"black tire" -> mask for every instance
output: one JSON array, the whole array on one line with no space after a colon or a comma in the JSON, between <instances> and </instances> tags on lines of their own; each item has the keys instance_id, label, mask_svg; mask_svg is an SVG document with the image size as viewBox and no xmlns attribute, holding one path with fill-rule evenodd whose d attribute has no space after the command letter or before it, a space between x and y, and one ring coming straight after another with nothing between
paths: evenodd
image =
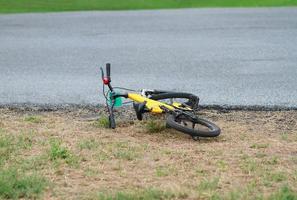
<instances>
[{"instance_id":1,"label":"black tire","mask_svg":"<svg viewBox=\"0 0 297 200\"><path fill-rule=\"evenodd\" d=\"M215 137L219 135L221 131L219 127L213 123L209 121L204 119L198 118L195 120L190 119L192 120L187 119L184 115L180 115L179 117L175 117L174 115L168 115L166 120L166 124L170 127L182 132L190 135L193 137ZM194 128L197 123L198 124L208 129L208 130L195 129L192 127L185 126L181 123L184 122L190 122L194 124Z\"/></svg>"},{"instance_id":2,"label":"black tire","mask_svg":"<svg viewBox=\"0 0 297 200\"><path fill-rule=\"evenodd\" d=\"M189 93L171 92L165 92L167 93L152 94L150 98L150 99L155 100L175 99L187 99L187 102L183 102L192 108L194 110L198 108L199 100L199 98L198 97L194 95Z\"/></svg>"}]
</instances>

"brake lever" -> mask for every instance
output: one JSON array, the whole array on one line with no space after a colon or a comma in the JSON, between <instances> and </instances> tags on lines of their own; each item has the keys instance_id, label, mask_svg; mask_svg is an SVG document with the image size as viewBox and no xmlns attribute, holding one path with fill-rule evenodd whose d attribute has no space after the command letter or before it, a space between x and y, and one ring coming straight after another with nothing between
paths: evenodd
<instances>
[{"instance_id":1,"label":"brake lever","mask_svg":"<svg viewBox=\"0 0 297 200\"><path fill-rule=\"evenodd\" d=\"M102 80L104 80L104 71L102 67L100 67L101 72Z\"/></svg>"}]
</instances>

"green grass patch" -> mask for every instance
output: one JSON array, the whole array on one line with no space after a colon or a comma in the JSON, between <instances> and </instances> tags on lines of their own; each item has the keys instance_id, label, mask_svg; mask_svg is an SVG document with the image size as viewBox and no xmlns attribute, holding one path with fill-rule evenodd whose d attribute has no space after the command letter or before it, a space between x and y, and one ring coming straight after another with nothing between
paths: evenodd
<instances>
[{"instance_id":1,"label":"green grass patch","mask_svg":"<svg viewBox=\"0 0 297 200\"><path fill-rule=\"evenodd\" d=\"M97 198L95 199L104 200L113 200L111 199L120 200L147 200L172 199L180 196L178 195L168 191L163 191L158 189L148 188L150 189L145 189L133 191L120 191L112 193L113 192L101 192L97 194Z\"/></svg>"},{"instance_id":2,"label":"green grass patch","mask_svg":"<svg viewBox=\"0 0 297 200\"><path fill-rule=\"evenodd\" d=\"M34 136L36 136L37 132L31 129L27 131L21 131L19 134L16 139L17 140L16 142L16 146L20 149L31 149L34 143Z\"/></svg>"},{"instance_id":3,"label":"green grass patch","mask_svg":"<svg viewBox=\"0 0 297 200\"><path fill-rule=\"evenodd\" d=\"M11 198L15 199L22 198L36 198L40 196L46 187L47 186L47 182L44 177L40 177L36 175L27 175L18 173L17 170L13 169L8 169L10 170L1 170L0 173L0 197L7 199L11 199Z\"/></svg>"},{"instance_id":4,"label":"green grass patch","mask_svg":"<svg viewBox=\"0 0 297 200\"><path fill-rule=\"evenodd\" d=\"M198 191L202 192L205 191L213 191L217 189L218 188L219 178L215 177L217 178L213 178L212 180L206 179L206 178L201 181L198 186Z\"/></svg>"},{"instance_id":5,"label":"green grass patch","mask_svg":"<svg viewBox=\"0 0 297 200\"><path fill-rule=\"evenodd\" d=\"M21 151L29 149L31 149L33 145L33 133L30 131L27 132L20 132L18 136L14 136L7 134L0 135L0 166L1 166L11 159L16 159L16 160L12 162L17 163L21 161L17 157Z\"/></svg>"},{"instance_id":6,"label":"green grass patch","mask_svg":"<svg viewBox=\"0 0 297 200\"><path fill-rule=\"evenodd\" d=\"M249 147L255 149L260 149L269 147L269 144L254 144Z\"/></svg>"},{"instance_id":7,"label":"green grass patch","mask_svg":"<svg viewBox=\"0 0 297 200\"><path fill-rule=\"evenodd\" d=\"M267 156L267 154L261 152L257 152L255 156L257 158L263 158Z\"/></svg>"},{"instance_id":8,"label":"green grass patch","mask_svg":"<svg viewBox=\"0 0 297 200\"><path fill-rule=\"evenodd\" d=\"M197 194L199 198L196 199L220 199L219 194L218 196L216 189L217 191L219 183L219 179L220 178L216 177L211 179L209 178L204 178L199 184L197 190L198 194Z\"/></svg>"},{"instance_id":9,"label":"green grass patch","mask_svg":"<svg viewBox=\"0 0 297 200\"><path fill-rule=\"evenodd\" d=\"M3 165L4 162L11 157L15 150L14 142L14 138L12 136L6 135L0 135L0 166Z\"/></svg>"},{"instance_id":10,"label":"green grass patch","mask_svg":"<svg viewBox=\"0 0 297 200\"><path fill-rule=\"evenodd\" d=\"M259 166L256 161L255 159L248 157L244 157L240 165L240 167L244 173L249 174L255 172L259 167Z\"/></svg>"},{"instance_id":11,"label":"green grass patch","mask_svg":"<svg viewBox=\"0 0 297 200\"><path fill-rule=\"evenodd\" d=\"M139 158L140 154L142 151L142 149L134 146L132 146L124 142L121 142L114 145L114 150L112 150L113 157L117 159L120 159L130 161L134 160L138 158Z\"/></svg>"},{"instance_id":12,"label":"green grass patch","mask_svg":"<svg viewBox=\"0 0 297 200\"><path fill-rule=\"evenodd\" d=\"M272 156L274 157L270 157L268 158L263 160L264 164L271 165L277 165L279 162L279 158L276 156Z\"/></svg>"},{"instance_id":13,"label":"green grass patch","mask_svg":"<svg viewBox=\"0 0 297 200\"><path fill-rule=\"evenodd\" d=\"M16 164L17 163L22 163L23 159L19 158L21 155L23 151L29 150L33 147L34 143L34 137L36 133L31 130L27 130L29 131L20 131L18 135L16 136L7 133L0 135L0 166L1 166L9 161L9 160Z\"/></svg>"},{"instance_id":14,"label":"green grass patch","mask_svg":"<svg viewBox=\"0 0 297 200\"><path fill-rule=\"evenodd\" d=\"M287 186L283 186L283 187L279 189L280 190L270 196L268 199L271 200L297 200L297 193L292 190Z\"/></svg>"},{"instance_id":15,"label":"green grass patch","mask_svg":"<svg viewBox=\"0 0 297 200\"><path fill-rule=\"evenodd\" d=\"M96 159L100 161L104 161L114 159L122 160L131 161L135 160L141 157L146 149L147 149L147 145L144 145L134 144L128 141L113 142L111 141L105 142L101 141L97 141L94 139L87 139L78 143L78 148L81 150L85 149L89 150L93 153L95 154ZM62 149L63 155L64 158L65 156L64 154L68 155L64 151L66 151Z\"/></svg>"},{"instance_id":16,"label":"green grass patch","mask_svg":"<svg viewBox=\"0 0 297 200\"><path fill-rule=\"evenodd\" d=\"M25 122L37 123L41 123L42 122L42 118L39 116L31 115L27 115L29 116L25 116L24 119Z\"/></svg>"},{"instance_id":17,"label":"green grass patch","mask_svg":"<svg viewBox=\"0 0 297 200\"><path fill-rule=\"evenodd\" d=\"M148 120L145 125L145 128L147 132L152 133L157 133L162 131L166 129L166 126L164 122L157 120Z\"/></svg>"},{"instance_id":18,"label":"green grass patch","mask_svg":"<svg viewBox=\"0 0 297 200\"><path fill-rule=\"evenodd\" d=\"M49 154L51 160L64 159L66 159L70 157L70 153L68 149L65 147L61 146L61 142L60 142L56 140L52 140L50 143L51 146Z\"/></svg>"},{"instance_id":19,"label":"green grass patch","mask_svg":"<svg viewBox=\"0 0 297 200\"><path fill-rule=\"evenodd\" d=\"M237 199L244 200L248 199L264 200L264 196L263 196L262 192L260 192L257 184L257 180L255 179L253 180L252 180L248 183L230 191L219 198L218 199L237 200Z\"/></svg>"},{"instance_id":20,"label":"green grass patch","mask_svg":"<svg viewBox=\"0 0 297 200\"><path fill-rule=\"evenodd\" d=\"M50 160L51 160L57 163L61 160L64 160L68 165L73 166L78 166L79 164L79 158L76 156L69 150L64 146L62 146L61 142L57 140L51 140L50 143L50 148L48 153L49 155Z\"/></svg>"},{"instance_id":21,"label":"green grass patch","mask_svg":"<svg viewBox=\"0 0 297 200\"><path fill-rule=\"evenodd\" d=\"M8 13L31 12L71 11L84 10L124 10L147 9L157 9L180 8L186 8L209 7L259 7L264 6L268 7L275 6L297 6L297 0L230 0L164 0L86 0L49 0L4 0L0 0L0 13Z\"/></svg>"},{"instance_id":22,"label":"green grass patch","mask_svg":"<svg viewBox=\"0 0 297 200\"><path fill-rule=\"evenodd\" d=\"M35 156L24 159L20 159L20 168L23 170L28 170L26 171L33 170L39 170L47 167L48 165L48 156L46 154L42 154L42 155Z\"/></svg>"},{"instance_id":23,"label":"green grass patch","mask_svg":"<svg viewBox=\"0 0 297 200\"><path fill-rule=\"evenodd\" d=\"M200 167L196 167L195 172L195 174L199 176L203 176L207 175L207 171L204 169Z\"/></svg>"},{"instance_id":24,"label":"green grass patch","mask_svg":"<svg viewBox=\"0 0 297 200\"><path fill-rule=\"evenodd\" d=\"M288 138L289 134L287 133L281 133L281 139L287 142L289 142L289 136Z\"/></svg>"},{"instance_id":25,"label":"green grass patch","mask_svg":"<svg viewBox=\"0 0 297 200\"><path fill-rule=\"evenodd\" d=\"M130 161L134 160L138 157L136 153L133 153L135 152L131 149L128 149L124 151L115 151L114 154L113 154L116 159L121 159Z\"/></svg>"},{"instance_id":26,"label":"green grass patch","mask_svg":"<svg viewBox=\"0 0 297 200\"><path fill-rule=\"evenodd\" d=\"M170 169L168 167L164 166L160 166L156 168L156 176L160 177L164 177L170 175Z\"/></svg>"},{"instance_id":27,"label":"green grass patch","mask_svg":"<svg viewBox=\"0 0 297 200\"><path fill-rule=\"evenodd\" d=\"M254 186L252 187L249 185L248 184L246 188L245 188L233 190L229 192L225 195L223 196L219 196L215 199L237 200L238 199L248 199L267 200L297 200L297 193L287 186L283 186L276 191L271 194L267 197L265 197L257 190L256 190Z\"/></svg>"},{"instance_id":28,"label":"green grass patch","mask_svg":"<svg viewBox=\"0 0 297 200\"><path fill-rule=\"evenodd\" d=\"M287 177L285 173L283 172L271 172L267 174L266 177L267 181L272 182L281 182L287 180Z\"/></svg>"},{"instance_id":29,"label":"green grass patch","mask_svg":"<svg viewBox=\"0 0 297 200\"><path fill-rule=\"evenodd\" d=\"M226 171L228 168L228 164L223 160L218 160L216 164L218 168L222 171Z\"/></svg>"},{"instance_id":30,"label":"green grass patch","mask_svg":"<svg viewBox=\"0 0 297 200\"><path fill-rule=\"evenodd\" d=\"M84 175L88 177L92 177L96 176L101 173L98 169L86 168L84 171Z\"/></svg>"},{"instance_id":31,"label":"green grass patch","mask_svg":"<svg viewBox=\"0 0 297 200\"><path fill-rule=\"evenodd\" d=\"M98 148L100 145L99 141L98 143L93 137L92 139L88 139L80 141L78 145L80 150L86 149L90 150Z\"/></svg>"},{"instance_id":32,"label":"green grass patch","mask_svg":"<svg viewBox=\"0 0 297 200\"><path fill-rule=\"evenodd\" d=\"M93 126L97 128L109 128L109 121L108 117L104 116L100 116L99 119L92 123Z\"/></svg>"}]
</instances>

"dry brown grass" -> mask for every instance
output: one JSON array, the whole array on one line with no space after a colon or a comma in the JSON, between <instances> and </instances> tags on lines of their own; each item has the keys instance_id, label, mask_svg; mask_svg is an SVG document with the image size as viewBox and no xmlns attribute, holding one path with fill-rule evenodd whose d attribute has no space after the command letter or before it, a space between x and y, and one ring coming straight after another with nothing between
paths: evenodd
<instances>
[{"instance_id":1,"label":"dry brown grass","mask_svg":"<svg viewBox=\"0 0 297 200\"><path fill-rule=\"evenodd\" d=\"M99 198L98 192L108 193L122 191L141 191L150 188L168 192L168 198L185 199L231 198L252 199L259 197L265 198L285 185L296 191L297 179L297 127L296 123L297 111L268 112L234 111L223 113L216 111L202 111L201 115L211 119L221 127L223 133L217 138L194 141L188 136L170 129L166 129L158 133L150 133L145 130L145 122L124 123L118 128L114 130L95 127L92 121L83 120L82 115L88 111L31 113L38 118L38 123L33 122L37 120L24 120L30 113L18 112L6 109L0 109L0 135L5 136L13 136L19 141L23 141L16 146L21 150L6 159L3 165L7 167L12 166L22 169L27 173L37 172L48 179L50 183L42 198L51 199L85 199ZM69 162L65 159L51 159L49 154L51 147L51 141L59 141L62 147L66 149L70 156Z\"/></svg>"}]
</instances>

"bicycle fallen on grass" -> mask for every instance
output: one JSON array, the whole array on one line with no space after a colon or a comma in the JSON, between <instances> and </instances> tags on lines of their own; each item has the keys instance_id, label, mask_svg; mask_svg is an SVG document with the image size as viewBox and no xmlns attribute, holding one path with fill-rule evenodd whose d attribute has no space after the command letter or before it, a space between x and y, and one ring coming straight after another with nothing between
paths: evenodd
<instances>
[{"instance_id":1,"label":"bicycle fallen on grass","mask_svg":"<svg viewBox=\"0 0 297 200\"><path fill-rule=\"evenodd\" d=\"M143 114L147 112L155 113L159 114L164 113L166 114L166 125L181 132L188 134L195 140L199 139L199 137L217 137L221 132L219 127L213 123L205 119L198 117L195 113L198 107L199 99L198 97L190 93L155 90L142 89L139 93L135 93L129 92L134 90L118 87L111 87L110 64L106 63L106 76L104 75L104 71L102 67L99 69L101 69L103 85L103 93L106 99L106 105L108 109L109 117L109 127L114 129L116 126L114 115L114 107L123 105L121 98L127 98L132 100L138 121L143 119ZM126 90L128 92L119 92L114 89ZM105 93L105 86L108 86L109 90Z\"/></svg>"}]
</instances>

